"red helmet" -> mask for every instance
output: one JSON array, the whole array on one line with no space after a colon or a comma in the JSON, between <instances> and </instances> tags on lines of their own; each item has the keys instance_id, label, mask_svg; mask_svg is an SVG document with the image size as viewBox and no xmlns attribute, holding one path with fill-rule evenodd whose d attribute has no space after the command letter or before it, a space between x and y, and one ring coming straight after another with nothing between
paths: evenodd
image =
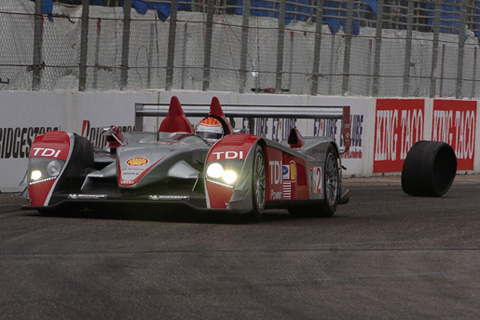
<instances>
[{"instance_id":1,"label":"red helmet","mask_svg":"<svg viewBox=\"0 0 480 320\"><path fill-rule=\"evenodd\" d=\"M219 139L223 137L224 132L220 121L212 117L207 117L199 122L196 128L196 135L202 138L208 142L211 143L215 142Z\"/></svg>"}]
</instances>

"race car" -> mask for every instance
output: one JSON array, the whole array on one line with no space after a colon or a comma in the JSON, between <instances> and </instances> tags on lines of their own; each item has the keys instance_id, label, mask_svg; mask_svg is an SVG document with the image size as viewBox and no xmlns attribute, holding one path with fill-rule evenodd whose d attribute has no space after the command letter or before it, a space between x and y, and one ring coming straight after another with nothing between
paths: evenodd
<instances>
[{"instance_id":1,"label":"race car","mask_svg":"<svg viewBox=\"0 0 480 320\"><path fill-rule=\"evenodd\" d=\"M191 105L182 107L178 98L173 96L169 105L136 104L135 132L122 132L115 126L106 127L103 134L107 143L104 148L94 148L88 139L72 132L53 131L37 136L32 144L27 172L29 205L22 207L44 212L90 208L94 209L128 205L151 205L161 210L163 206L171 205L186 206L197 210L224 211L258 217L267 209L287 209L291 215L312 215L326 217L334 215L338 204L348 203L348 191L342 187L342 168L339 147L333 139L325 137L303 137L297 128L291 128L287 140L278 142L253 134L244 129L235 129L231 122L237 118L247 119L251 130L254 126L254 118L316 118L341 119L343 123L344 152L348 150L350 134L350 107L306 107L278 106L222 105L215 96L209 105ZM153 132L142 131L145 117L164 117L158 129ZM186 116L205 116L195 128Z\"/></svg>"}]
</instances>

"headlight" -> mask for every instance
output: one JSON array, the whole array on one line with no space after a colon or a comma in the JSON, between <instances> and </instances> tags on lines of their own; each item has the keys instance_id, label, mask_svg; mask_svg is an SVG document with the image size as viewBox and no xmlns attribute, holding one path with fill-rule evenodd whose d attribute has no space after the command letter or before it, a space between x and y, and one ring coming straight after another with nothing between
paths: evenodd
<instances>
[{"instance_id":1,"label":"headlight","mask_svg":"<svg viewBox=\"0 0 480 320\"><path fill-rule=\"evenodd\" d=\"M216 179L218 179L223 176L224 172L224 170L221 164L217 163L213 163L209 165L207 169L207 176Z\"/></svg>"},{"instance_id":2,"label":"headlight","mask_svg":"<svg viewBox=\"0 0 480 320\"><path fill-rule=\"evenodd\" d=\"M55 177L59 175L62 168L62 164L57 160L51 160L47 165L46 170L48 174L52 177Z\"/></svg>"},{"instance_id":3,"label":"headlight","mask_svg":"<svg viewBox=\"0 0 480 320\"><path fill-rule=\"evenodd\" d=\"M33 170L32 172L31 170L30 180L32 181L36 181L41 179L42 178L42 174L40 170Z\"/></svg>"},{"instance_id":4,"label":"headlight","mask_svg":"<svg viewBox=\"0 0 480 320\"><path fill-rule=\"evenodd\" d=\"M223 175L223 179L226 183L230 185L234 184L237 179L237 175L234 171L228 170L226 171L225 171Z\"/></svg>"},{"instance_id":5,"label":"headlight","mask_svg":"<svg viewBox=\"0 0 480 320\"><path fill-rule=\"evenodd\" d=\"M221 164L219 163L211 163L207 168L207 173L206 171L207 178L213 179L215 180L208 180L210 181L217 184L223 185L223 183L226 183L228 187L231 187L236 181L238 177L236 172L232 170L225 170ZM217 181L217 180L222 178L223 182Z\"/></svg>"},{"instance_id":6,"label":"headlight","mask_svg":"<svg viewBox=\"0 0 480 320\"><path fill-rule=\"evenodd\" d=\"M37 157L39 158L30 158L30 168L29 183L34 184L39 183L57 178L60 174L65 164L65 162L61 160L57 159L45 158Z\"/></svg>"}]
</instances>

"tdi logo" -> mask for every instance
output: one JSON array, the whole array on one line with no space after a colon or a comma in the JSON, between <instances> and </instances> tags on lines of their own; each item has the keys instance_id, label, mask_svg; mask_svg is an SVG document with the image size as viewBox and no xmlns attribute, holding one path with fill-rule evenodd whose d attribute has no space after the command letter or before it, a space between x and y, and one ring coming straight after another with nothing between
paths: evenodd
<instances>
[{"instance_id":1,"label":"tdi logo","mask_svg":"<svg viewBox=\"0 0 480 320\"><path fill-rule=\"evenodd\" d=\"M270 182L273 186L273 184L277 185L282 184L283 168L282 163L279 161L269 161L270 173Z\"/></svg>"},{"instance_id":2,"label":"tdi logo","mask_svg":"<svg viewBox=\"0 0 480 320\"><path fill-rule=\"evenodd\" d=\"M223 151L219 152L214 152L211 154L216 156L216 160L238 160L236 159L243 160L244 158L244 156L243 151Z\"/></svg>"},{"instance_id":3,"label":"tdi logo","mask_svg":"<svg viewBox=\"0 0 480 320\"><path fill-rule=\"evenodd\" d=\"M52 157L57 158L59 155L61 151L62 150L58 150L47 148L40 148L36 147L38 148L33 148L33 156L46 157Z\"/></svg>"}]
</instances>

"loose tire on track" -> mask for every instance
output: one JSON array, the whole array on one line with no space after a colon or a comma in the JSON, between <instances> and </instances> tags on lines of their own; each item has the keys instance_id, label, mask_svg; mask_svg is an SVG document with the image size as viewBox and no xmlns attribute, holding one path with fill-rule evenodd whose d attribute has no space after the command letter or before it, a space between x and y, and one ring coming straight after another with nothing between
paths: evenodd
<instances>
[{"instance_id":1,"label":"loose tire on track","mask_svg":"<svg viewBox=\"0 0 480 320\"><path fill-rule=\"evenodd\" d=\"M401 182L403 191L407 194L414 196L433 197L439 197L446 193L449 189L455 178L457 167L457 159L454 151L452 147L446 143L434 141L419 141L413 145L407 154L402 170Z\"/></svg>"}]
</instances>

